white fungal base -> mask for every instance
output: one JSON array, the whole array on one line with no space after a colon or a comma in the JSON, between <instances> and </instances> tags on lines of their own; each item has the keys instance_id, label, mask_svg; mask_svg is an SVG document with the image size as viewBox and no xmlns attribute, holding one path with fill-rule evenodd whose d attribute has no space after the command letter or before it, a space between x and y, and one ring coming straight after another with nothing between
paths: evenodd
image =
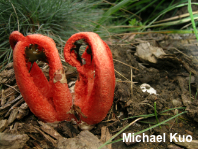
<instances>
[{"instance_id":1,"label":"white fungal base","mask_svg":"<svg viewBox=\"0 0 198 149\"><path fill-rule=\"evenodd\" d=\"M78 127L82 130L89 130L93 129L95 125L90 125L85 122L81 121L82 122L78 124Z\"/></svg>"}]
</instances>

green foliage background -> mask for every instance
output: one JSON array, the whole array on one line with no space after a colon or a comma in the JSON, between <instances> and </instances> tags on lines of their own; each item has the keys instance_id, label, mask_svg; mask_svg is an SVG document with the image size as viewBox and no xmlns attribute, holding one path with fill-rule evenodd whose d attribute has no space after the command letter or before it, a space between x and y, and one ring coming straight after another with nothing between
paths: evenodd
<instances>
[{"instance_id":1,"label":"green foliage background","mask_svg":"<svg viewBox=\"0 0 198 149\"><path fill-rule=\"evenodd\" d=\"M196 28L198 16L197 12L190 8L191 5L196 6L198 3L187 0L135 0L83 0L10 0L0 0L0 69L2 70L6 64L12 60L12 51L9 44L9 36L12 31L17 30L26 36L27 35L33 33L40 33L48 36L54 39L58 47L61 47L70 36L75 33L85 31L93 31L99 34L103 38L118 38L120 33L128 33L133 32L137 33L142 32L146 33L148 28L149 29L160 32L165 30L171 33L193 33L191 21L195 32ZM172 17L177 16L176 13L179 9L184 8L189 11L189 16L172 18L169 20L164 20L167 16Z\"/></svg>"}]
</instances>

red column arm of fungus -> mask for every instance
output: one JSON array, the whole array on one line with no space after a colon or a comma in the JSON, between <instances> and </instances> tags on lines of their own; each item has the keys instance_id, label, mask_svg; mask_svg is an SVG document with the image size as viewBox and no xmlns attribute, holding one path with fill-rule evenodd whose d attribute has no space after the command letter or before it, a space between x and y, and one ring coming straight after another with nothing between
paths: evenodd
<instances>
[{"instance_id":1,"label":"red column arm of fungus","mask_svg":"<svg viewBox=\"0 0 198 149\"><path fill-rule=\"evenodd\" d=\"M79 73L79 78L75 86L75 96L73 100L70 92L69 92L63 68L54 42L51 38L38 34L29 35L25 37L17 31L16 31L11 34L9 39L11 47L14 51L13 56L15 75L18 86L24 99L33 113L41 119L47 122L52 122L56 121L69 120L76 117L77 120L81 120L89 124L96 124L103 120L106 116L111 107L113 100L115 84L115 78L113 62L111 51L107 45L97 34L89 32L83 32L73 35L67 42L64 49L64 55L67 62L76 67ZM45 55L50 68L49 73L50 80L48 81L37 64L33 62L33 66L30 68L32 61L28 62L27 56L28 54L27 50L30 45L38 45L38 49L42 51ZM76 43L76 41L83 39L88 45L85 51L79 59L79 47ZM84 59L83 65L81 59Z\"/></svg>"},{"instance_id":2,"label":"red column arm of fungus","mask_svg":"<svg viewBox=\"0 0 198 149\"><path fill-rule=\"evenodd\" d=\"M59 121L66 120L71 120L71 115L67 112L71 109L72 103L72 98L67 85L65 76L64 72L56 46L54 42L51 38L39 34L35 34L29 35L25 37L20 33L18 31L14 31L9 38L10 44L13 50L13 59L15 75L17 84L24 99L28 105L30 109L36 116L44 121L49 122ZM31 63L27 61L25 51L30 44L35 44L42 48L49 64L49 78L50 76L49 82L44 75L42 71L36 63L34 63L29 74L29 72Z\"/></svg>"},{"instance_id":3,"label":"red column arm of fungus","mask_svg":"<svg viewBox=\"0 0 198 149\"><path fill-rule=\"evenodd\" d=\"M75 86L75 95L74 104L78 109L81 113L79 113L80 119L88 124L94 124L98 123L103 120L106 116L112 105L114 93L115 83L115 78L113 61L111 52L108 46L97 34L90 32L83 32L72 35L66 43L64 50L64 54L66 62L75 67L76 67L79 73L79 78ZM70 49L76 48L75 42L82 39L88 44L88 45L85 51L81 57L85 62L87 64L83 64L79 61L78 56L75 51Z\"/></svg>"}]
</instances>

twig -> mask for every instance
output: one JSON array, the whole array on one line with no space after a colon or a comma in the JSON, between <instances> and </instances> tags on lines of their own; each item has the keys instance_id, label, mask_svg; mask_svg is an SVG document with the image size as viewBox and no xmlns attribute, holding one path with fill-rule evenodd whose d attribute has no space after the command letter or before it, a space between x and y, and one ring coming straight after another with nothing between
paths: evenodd
<instances>
[{"instance_id":1,"label":"twig","mask_svg":"<svg viewBox=\"0 0 198 149\"><path fill-rule=\"evenodd\" d=\"M0 110L2 110L10 106L22 98L22 97L21 93L18 97L8 103L3 106L0 107Z\"/></svg>"},{"instance_id":2,"label":"twig","mask_svg":"<svg viewBox=\"0 0 198 149\"><path fill-rule=\"evenodd\" d=\"M22 97L22 95L19 95L18 97L11 101L0 107L0 116L1 116L7 112L7 109L11 107L13 103L14 105L15 102L19 103L18 102Z\"/></svg>"},{"instance_id":3,"label":"twig","mask_svg":"<svg viewBox=\"0 0 198 149\"><path fill-rule=\"evenodd\" d=\"M154 109L154 107L148 103L141 103L139 104L144 104L149 106Z\"/></svg>"},{"instance_id":4,"label":"twig","mask_svg":"<svg viewBox=\"0 0 198 149\"><path fill-rule=\"evenodd\" d=\"M176 48L175 47L171 47L168 49L173 49L182 54L188 58L191 59L190 57Z\"/></svg>"},{"instance_id":5,"label":"twig","mask_svg":"<svg viewBox=\"0 0 198 149\"><path fill-rule=\"evenodd\" d=\"M13 105L5 115L5 117L8 117L13 109L17 107L24 102L24 99L22 97L20 100Z\"/></svg>"},{"instance_id":6,"label":"twig","mask_svg":"<svg viewBox=\"0 0 198 149\"><path fill-rule=\"evenodd\" d=\"M6 99L4 93L4 89L2 89L2 96L0 102L1 100L1 106L5 105L6 101Z\"/></svg>"},{"instance_id":7,"label":"twig","mask_svg":"<svg viewBox=\"0 0 198 149\"><path fill-rule=\"evenodd\" d=\"M144 119L144 117L141 117L137 119L132 122L127 126L117 133L110 139L102 145L98 148L100 149L104 147L104 146L108 144L120 134L132 125L138 121L142 119Z\"/></svg>"},{"instance_id":8,"label":"twig","mask_svg":"<svg viewBox=\"0 0 198 149\"><path fill-rule=\"evenodd\" d=\"M109 113L108 118L109 121L113 108L113 106L112 106Z\"/></svg>"},{"instance_id":9,"label":"twig","mask_svg":"<svg viewBox=\"0 0 198 149\"><path fill-rule=\"evenodd\" d=\"M113 45L117 45L121 46L132 45L131 43L125 44L119 44L115 43L117 44L110 44Z\"/></svg>"},{"instance_id":10,"label":"twig","mask_svg":"<svg viewBox=\"0 0 198 149\"><path fill-rule=\"evenodd\" d=\"M189 13L185 13L185 14L180 15L166 19L154 22L154 24L165 22L174 20L183 18L189 16ZM194 11L193 14L194 14L198 13L198 11Z\"/></svg>"},{"instance_id":11,"label":"twig","mask_svg":"<svg viewBox=\"0 0 198 149\"><path fill-rule=\"evenodd\" d=\"M125 63L115 59L113 59L113 60L125 65L130 67L139 71L140 70L136 68Z\"/></svg>"},{"instance_id":12,"label":"twig","mask_svg":"<svg viewBox=\"0 0 198 149\"><path fill-rule=\"evenodd\" d=\"M193 102L193 100L191 98L191 73L190 71L189 82L189 91L191 102Z\"/></svg>"},{"instance_id":13,"label":"twig","mask_svg":"<svg viewBox=\"0 0 198 149\"><path fill-rule=\"evenodd\" d=\"M109 29L105 29L107 28L98 23L94 21L87 19L87 20L96 24L103 28L108 34L110 38L111 39L112 39L112 35L111 34L108 30Z\"/></svg>"},{"instance_id":14,"label":"twig","mask_svg":"<svg viewBox=\"0 0 198 149\"><path fill-rule=\"evenodd\" d=\"M186 63L182 61L182 63L185 69L190 73L191 72L196 75L198 75L197 71L196 71L192 68Z\"/></svg>"},{"instance_id":15,"label":"twig","mask_svg":"<svg viewBox=\"0 0 198 149\"><path fill-rule=\"evenodd\" d=\"M39 129L41 128L35 127L33 128L36 130L45 137L48 141L52 143L55 148L57 144L57 140L54 139L50 136L46 134L41 130Z\"/></svg>"},{"instance_id":16,"label":"twig","mask_svg":"<svg viewBox=\"0 0 198 149\"><path fill-rule=\"evenodd\" d=\"M130 81L130 80L126 78L126 77L116 70L114 68L115 73L116 72L124 78L129 81Z\"/></svg>"},{"instance_id":17,"label":"twig","mask_svg":"<svg viewBox=\"0 0 198 149\"><path fill-rule=\"evenodd\" d=\"M173 124L170 126L169 130L170 132L172 128L175 123L176 120L174 120Z\"/></svg>"},{"instance_id":18,"label":"twig","mask_svg":"<svg viewBox=\"0 0 198 149\"><path fill-rule=\"evenodd\" d=\"M17 89L14 88L17 87L17 85L15 86L14 87L7 84L4 84L7 86L13 89L17 92L20 93Z\"/></svg>"},{"instance_id":19,"label":"twig","mask_svg":"<svg viewBox=\"0 0 198 149\"><path fill-rule=\"evenodd\" d=\"M133 76L132 67L131 69L131 99L133 95Z\"/></svg>"},{"instance_id":20,"label":"twig","mask_svg":"<svg viewBox=\"0 0 198 149\"><path fill-rule=\"evenodd\" d=\"M19 32L19 21L18 16L15 9L14 5L10 2L10 0L9 1L11 4L13 8L17 18L18 30Z\"/></svg>"},{"instance_id":21,"label":"twig","mask_svg":"<svg viewBox=\"0 0 198 149\"><path fill-rule=\"evenodd\" d=\"M116 82L122 82L131 83L131 81L124 81L116 80ZM132 82L134 84L139 82Z\"/></svg>"}]
</instances>

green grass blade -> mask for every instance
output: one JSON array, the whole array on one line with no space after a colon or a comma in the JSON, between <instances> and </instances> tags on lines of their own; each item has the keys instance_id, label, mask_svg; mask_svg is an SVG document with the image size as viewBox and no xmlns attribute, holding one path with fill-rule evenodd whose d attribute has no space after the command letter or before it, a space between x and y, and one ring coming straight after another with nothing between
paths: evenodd
<instances>
[{"instance_id":1,"label":"green grass blade","mask_svg":"<svg viewBox=\"0 0 198 149\"><path fill-rule=\"evenodd\" d=\"M156 11L158 8L158 7L162 5L162 2L163 4L165 0L161 0L158 4L153 11L149 16L147 20L149 20L150 17L153 16L153 15Z\"/></svg>"},{"instance_id":2,"label":"green grass blade","mask_svg":"<svg viewBox=\"0 0 198 149\"><path fill-rule=\"evenodd\" d=\"M147 131L154 128L166 123L167 122L183 114L187 113L187 111L183 111L185 112L182 112L164 121L163 121L158 124L154 125L150 127L140 131L136 133L133 134L136 135L137 135ZM106 145L109 144L115 143L123 140L123 138L113 141L112 140L120 134L129 127L129 125L127 126L122 130L115 135L110 139L98 148L100 149Z\"/></svg>"},{"instance_id":3,"label":"green grass blade","mask_svg":"<svg viewBox=\"0 0 198 149\"><path fill-rule=\"evenodd\" d=\"M134 116L122 119L122 120L126 120L129 119L142 117L147 118L155 116L155 115L153 112L152 114L142 115ZM171 111L176 109L180 110L184 110L187 108L185 107L175 107L177 108L173 108L165 110L160 112L159 115L161 115L166 112Z\"/></svg>"},{"instance_id":4,"label":"green grass blade","mask_svg":"<svg viewBox=\"0 0 198 149\"><path fill-rule=\"evenodd\" d=\"M198 88L195 95L195 99L196 101L198 90Z\"/></svg>"},{"instance_id":5,"label":"green grass blade","mask_svg":"<svg viewBox=\"0 0 198 149\"><path fill-rule=\"evenodd\" d=\"M192 12L191 1L192 0L188 0L188 11L190 15L191 21L195 34L195 35L198 41L198 37L195 23L194 19L197 19L195 18L194 17Z\"/></svg>"},{"instance_id":6,"label":"green grass blade","mask_svg":"<svg viewBox=\"0 0 198 149\"><path fill-rule=\"evenodd\" d=\"M170 111L177 109L180 110L185 110L187 108L185 107L175 107L177 108L173 108L165 110L161 112L160 113L160 114Z\"/></svg>"},{"instance_id":7,"label":"green grass blade","mask_svg":"<svg viewBox=\"0 0 198 149\"><path fill-rule=\"evenodd\" d=\"M152 1L147 5L141 9L133 15L129 17L124 21L120 24L122 24L126 23L128 21L136 15L138 14L150 6L156 2L157 2L157 0L153 0L155 1Z\"/></svg>"},{"instance_id":8,"label":"green grass blade","mask_svg":"<svg viewBox=\"0 0 198 149\"><path fill-rule=\"evenodd\" d=\"M191 22L191 17L187 17L179 20L173 21L172 21L164 23L157 24L148 26L149 27L155 27L164 26L162 27L167 26L177 25L189 22L190 20ZM198 15L194 15L194 19L198 19ZM196 31L196 28L195 29Z\"/></svg>"},{"instance_id":9,"label":"green grass blade","mask_svg":"<svg viewBox=\"0 0 198 149\"><path fill-rule=\"evenodd\" d=\"M157 123L159 124L158 116L156 115L158 115L157 112L156 106L156 102L154 102L154 112ZM159 126L160 128L162 127L160 126Z\"/></svg>"},{"instance_id":10,"label":"green grass blade","mask_svg":"<svg viewBox=\"0 0 198 149\"><path fill-rule=\"evenodd\" d=\"M99 25L98 26L97 24L96 29L101 25L105 22L103 21L107 21L105 20L109 19L110 16L116 12L129 3L131 3L139 0L123 0L116 5L110 8L105 12L100 20L98 20L98 24L101 24Z\"/></svg>"},{"instance_id":11,"label":"green grass blade","mask_svg":"<svg viewBox=\"0 0 198 149\"><path fill-rule=\"evenodd\" d=\"M111 142L111 140L113 140L115 138L125 130L131 126L131 123L128 125L120 131L113 136L111 137L113 138L111 138L106 142L97 149L100 149ZM132 122L135 122L139 120L143 119L143 117L141 118L139 118Z\"/></svg>"},{"instance_id":12,"label":"green grass blade","mask_svg":"<svg viewBox=\"0 0 198 149\"><path fill-rule=\"evenodd\" d=\"M130 117L122 119L122 120L126 120L129 119L142 117L146 118L155 116L154 112L153 114L141 115Z\"/></svg>"},{"instance_id":13,"label":"green grass blade","mask_svg":"<svg viewBox=\"0 0 198 149\"><path fill-rule=\"evenodd\" d=\"M151 21L150 21L148 25L144 27L141 31L143 31L147 28L148 28L158 19L163 15L168 12L174 9L186 6L188 5L188 3L184 3L180 4L177 3L165 9L158 14L158 16L157 16ZM179 3L183 2L186 2L186 0L183 0ZM197 5L198 3L191 3ZM153 25L152 27L157 27ZM173 22L176 23L180 23L178 22ZM169 24L164 24L167 25L171 25Z\"/></svg>"}]
</instances>

